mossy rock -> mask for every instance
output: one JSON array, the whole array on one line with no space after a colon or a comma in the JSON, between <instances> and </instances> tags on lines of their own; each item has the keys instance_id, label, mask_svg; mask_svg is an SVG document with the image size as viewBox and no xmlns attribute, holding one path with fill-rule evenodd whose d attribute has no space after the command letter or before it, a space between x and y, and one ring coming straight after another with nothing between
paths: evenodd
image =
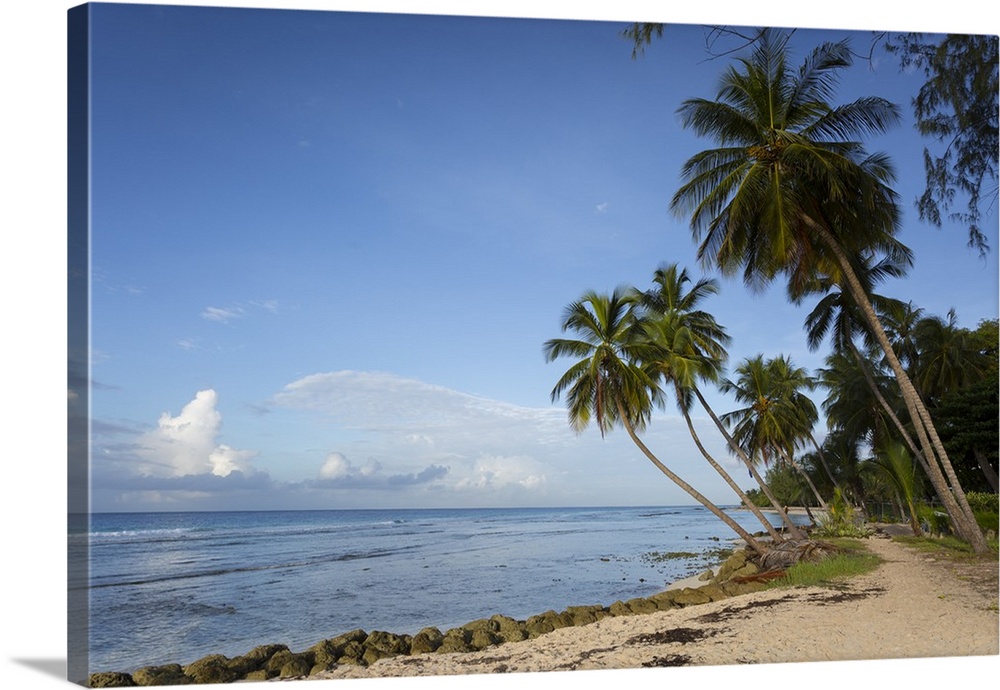
<instances>
[{"instance_id":1,"label":"mossy rock","mask_svg":"<svg viewBox=\"0 0 1000 690\"><path fill-rule=\"evenodd\" d=\"M730 581L722 584L723 590L731 596L736 596L758 592L766 589L766 584L762 582L752 582L738 583Z\"/></svg>"},{"instance_id":2,"label":"mossy rock","mask_svg":"<svg viewBox=\"0 0 1000 690\"><path fill-rule=\"evenodd\" d=\"M269 658L264 667L268 674L269 678L278 677L283 666L294 658L295 654L290 649L284 649L277 652Z\"/></svg>"},{"instance_id":3,"label":"mossy rock","mask_svg":"<svg viewBox=\"0 0 1000 690\"><path fill-rule=\"evenodd\" d=\"M173 685L191 684L193 681L190 676L186 675L180 664L169 664L158 666L149 666L138 669L132 673L132 677L136 684L140 686Z\"/></svg>"},{"instance_id":4,"label":"mossy rock","mask_svg":"<svg viewBox=\"0 0 1000 690\"><path fill-rule=\"evenodd\" d=\"M327 671L330 671L336 668L336 663L316 663L310 670L308 675L311 677L315 676Z\"/></svg>"},{"instance_id":5,"label":"mossy rock","mask_svg":"<svg viewBox=\"0 0 1000 690\"><path fill-rule=\"evenodd\" d=\"M249 674L264 668L268 660L275 654L288 649L286 645L280 644L272 644L268 645L261 645L255 648L246 654L231 658L228 663L229 668L240 678L244 678Z\"/></svg>"},{"instance_id":6,"label":"mossy rock","mask_svg":"<svg viewBox=\"0 0 1000 690\"><path fill-rule=\"evenodd\" d=\"M714 579L715 582L723 582L729 580L734 572L743 567L747 562L748 554L746 550L738 550L733 553L720 567Z\"/></svg>"},{"instance_id":7,"label":"mossy rock","mask_svg":"<svg viewBox=\"0 0 1000 690\"><path fill-rule=\"evenodd\" d=\"M126 687L136 687L137 685L130 674L119 672L102 672L90 674L88 681L88 687L93 688Z\"/></svg>"},{"instance_id":8,"label":"mossy rock","mask_svg":"<svg viewBox=\"0 0 1000 690\"><path fill-rule=\"evenodd\" d=\"M467 623L460 627L472 632L479 630L484 630L494 632L499 629L499 624L491 618L489 619L478 619Z\"/></svg>"},{"instance_id":9,"label":"mossy rock","mask_svg":"<svg viewBox=\"0 0 1000 690\"><path fill-rule=\"evenodd\" d=\"M269 678L267 671L263 669L259 669L259 670L248 673L243 680L250 681L267 681Z\"/></svg>"},{"instance_id":10,"label":"mossy rock","mask_svg":"<svg viewBox=\"0 0 1000 690\"><path fill-rule=\"evenodd\" d=\"M340 657L344 646L337 646L333 644L331 640L323 640L306 650L312 653L316 664L325 665L334 665Z\"/></svg>"},{"instance_id":11,"label":"mossy rock","mask_svg":"<svg viewBox=\"0 0 1000 690\"><path fill-rule=\"evenodd\" d=\"M410 654L420 654L434 652L441 646L444 636L438 628L434 627L425 628L414 635L411 641L410 650Z\"/></svg>"},{"instance_id":12,"label":"mossy rock","mask_svg":"<svg viewBox=\"0 0 1000 690\"><path fill-rule=\"evenodd\" d=\"M220 654L214 654L202 658L184 667L184 673L192 678L196 684L205 684L228 683L238 680L240 676L230 667L228 658Z\"/></svg>"},{"instance_id":13,"label":"mossy rock","mask_svg":"<svg viewBox=\"0 0 1000 690\"><path fill-rule=\"evenodd\" d=\"M664 611L673 609L678 607L675 601L674 596L676 590L669 590L655 594L648 598L652 602L656 605L658 611Z\"/></svg>"},{"instance_id":14,"label":"mossy rock","mask_svg":"<svg viewBox=\"0 0 1000 690\"><path fill-rule=\"evenodd\" d=\"M708 584L698 588L698 590L708 595L712 602L718 601L729 598L729 596L720 584Z\"/></svg>"},{"instance_id":15,"label":"mossy rock","mask_svg":"<svg viewBox=\"0 0 1000 690\"><path fill-rule=\"evenodd\" d=\"M605 611L604 607L598 606L571 606L566 609L566 613L572 618L575 626L585 625L596 622L601 614Z\"/></svg>"},{"instance_id":16,"label":"mossy rock","mask_svg":"<svg viewBox=\"0 0 1000 690\"><path fill-rule=\"evenodd\" d=\"M646 598L634 598L627 601L626 603L631 611L635 614L647 614L655 612L658 610L656 603Z\"/></svg>"},{"instance_id":17,"label":"mossy rock","mask_svg":"<svg viewBox=\"0 0 1000 690\"><path fill-rule=\"evenodd\" d=\"M527 639L528 634L525 628L525 623L506 616L497 614L490 619L495 625L494 630L503 642L512 642Z\"/></svg>"},{"instance_id":18,"label":"mossy rock","mask_svg":"<svg viewBox=\"0 0 1000 690\"><path fill-rule=\"evenodd\" d=\"M282 679L300 677L309 675L313 665L312 661L306 655L296 655L282 666L278 675Z\"/></svg>"},{"instance_id":19,"label":"mossy rock","mask_svg":"<svg viewBox=\"0 0 1000 690\"><path fill-rule=\"evenodd\" d=\"M343 646L339 657L336 663L343 664L364 665L363 659L366 649L362 643L357 641L350 641Z\"/></svg>"},{"instance_id":20,"label":"mossy rock","mask_svg":"<svg viewBox=\"0 0 1000 690\"><path fill-rule=\"evenodd\" d=\"M369 634L364 643L366 648L382 652L386 656L391 656L406 655L410 653L411 637L407 635L400 635L393 633L381 631L374 631Z\"/></svg>"},{"instance_id":21,"label":"mossy rock","mask_svg":"<svg viewBox=\"0 0 1000 690\"><path fill-rule=\"evenodd\" d=\"M607 608L612 616L624 616L633 615L633 612L627 603L620 600L617 600Z\"/></svg>"},{"instance_id":22,"label":"mossy rock","mask_svg":"<svg viewBox=\"0 0 1000 690\"><path fill-rule=\"evenodd\" d=\"M703 604L711 601L710 596L699 589L693 588L684 588L675 592L674 600L677 605L683 607Z\"/></svg>"},{"instance_id":23,"label":"mossy rock","mask_svg":"<svg viewBox=\"0 0 1000 690\"><path fill-rule=\"evenodd\" d=\"M494 631L485 629L479 629L472 631L469 645L476 650L482 650L498 644L502 644L504 640Z\"/></svg>"},{"instance_id":24,"label":"mossy rock","mask_svg":"<svg viewBox=\"0 0 1000 690\"><path fill-rule=\"evenodd\" d=\"M552 610L529 617L525 623L525 628L530 639L549 633L560 627L567 627L560 622L559 614ZM567 617L571 624L572 618Z\"/></svg>"},{"instance_id":25,"label":"mossy rock","mask_svg":"<svg viewBox=\"0 0 1000 690\"><path fill-rule=\"evenodd\" d=\"M368 637L368 633L362 629L356 629L336 636L327 641L335 647L343 648L348 644L352 642L364 643Z\"/></svg>"},{"instance_id":26,"label":"mossy rock","mask_svg":"<svg viewBox=\"0 0 1000 690\"><path fill-rule=\"evenodd\" d=\"M463 627L449 629L444 635L442 639L441 644L436 651L436 653L447 653L476 651L470 644L472 633Z\"/></svg>"},{"instance_id":27,"label":"mossy rock","mask_svg":"<svg viewBox=\"0 0 1000 690\"><path fill-rule=\"evenodd\" d=\"M736 578L752 576L761 572L759 566L751 562L748 562L738 569L733 571L728 580L732 580Z\"/></svg>"}]
</instances>

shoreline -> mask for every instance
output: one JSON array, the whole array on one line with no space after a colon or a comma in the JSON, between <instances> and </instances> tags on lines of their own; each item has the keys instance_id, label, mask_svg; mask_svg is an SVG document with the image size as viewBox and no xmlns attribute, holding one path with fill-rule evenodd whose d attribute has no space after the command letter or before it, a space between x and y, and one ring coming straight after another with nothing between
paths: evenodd
<instances>
[{"instance_id":1,"label":"shoreline","mask_svg":"<svg viewBox=\"0 0 1000 690\"><path fill-rule=\"evenodd\" d=\"M261 645L238 658L210 655L185 666L174 664L142 668L131 673L92 673L90 687L119 687L133 680L142 685L164 685L184 683L257 682L359 678L390 678L599 669L627 670L659 666L692 666L998 654L996 591L983 593L960 579L952 579L948 587L964 589L963 598L975 604L987 617L959 618L948 645L934 649L918 645L910 649L875 647L885 654L870 656L862 645L844 646L858 635L844 633L842 626L857 626L859 602L891 592L901 582L909 588L905 605L917 607L916 616L941 602L927 601L929 578L919 555L890 540L886 531L868 541L883 561L875 576L862 576L837 589L767 590L758 582L736 584L729 579L744 563L746 551L734 543L734 555L720 566L674 581L655 595L607 605L570 607L561 613L550 611L518 622L498 614L443 632L431 627L414 636L359 630L320 642L305 650L293 651L284 645ZM739 633L737 642L744 645L773 637L768 616L787 609L792 613L784 656L778 644L744 650L727 642L724 655L701 649L709 639L731 631L735 619L763 618L756 631ZM850 604L848 621L831 615L829 606ZM905 562L914 570L886 573L887 564ZM873 614L870 620L882 621L887 613L896 613L897 605ZM813 639L815 627L829 629L823 638ZM726 620L727 627L715 629L704 624ZM882 577L877 587L865 583L880 573ZM904 633L897 631L879 640L896 639ZM819 619L803 629L803 618ZM842 643L839 648L828 648L832 638ZM940 620L930 621L937 633ZM667 656L655 652L673 649Z\"/></svg>"},{"instance_id":2,"label":"shoreline","mask_svg":"<svg viewBox=\"0 0 1000 690\"><path fill-rule=\"evenodd\" d=\"M724 561L705 568L700 572L671 582L651 596L616 601L609 605L570 606L562 612L547 611L519 621L500 614L470 622L444 632L429 626L413 636L376 630L354 630L317 643L305 650L293 651L284 644L262 644L240 656L226 657L220 654L211 654L184 665L172 663L143 666L130 671L95 671L90 674L90 687L119 687L137 685L167 685L193 683L235 683L322 679L325 672L317 669L317 663L326 663L333 668L349 666L367 668L384 660L405 658L462 656L479 652L488 653L502 646L537 640L564 629L578 629L607 619L649 615L659 607L664 610L700 605L709 601L726 599L762 589L761 583L733 584L718 580L725 570L725 581L735 573L753 574L758 568L746 561L747 551L739 547L738 539L733 545L733 554ZM353 644L357 656L348 660L338 659L336 664L324 661L324 652L336 647L338 656ZM462 631L461 641L456 636L456 631Z\"/></svg>"},{"instance_id":3,"label":"shoreline","mask_svg":"<svg viewBox=\"0 0 1000 690\"><path fill-rule=\"evenodd\" d=\"M980 564L972 575L961 566L930 558L882 534L865 541L883 563L872 573L854 578L835 588L810 587L766 590L759 582L741 592L726 592L715 598L706 593L721 585L706 582L697 575L672 583L662 592L648 599L617 602L589 622L555 627L537 635L489 644L484 648L389 654L360 663L339 660L324 669L317 666L319 650L337 640L325 640L306 651L314 656L307 660L282 645L265 645L233 660L215 654L183 668L172 664L173 677L161 675L158 685L186 682L265 682L346 679L375 679L588 670L632 670L655 667L909 659L963 656L997 656L1000 652L998 637L997 571L991 563ZM268 662L258 658L258 666L269 670L221 681L212 675L267 649ZM473 630L500 629L514 621L497 616L468 624L469 640ZM373 631L365 642L391 643L391 634ZM665 601L680 596L675 605L639 610L650 602ZM154 667L166 673L169 667Z\"/></svg>"},{"instance_id":4,"label":"shoreline","mask_svg":"<svg viewBox=\"0 0 1000 690\"><path fill-rule=\"evenodd\" d=\"M727 570L726 579L739 568L744 575L756 572L756 567L746 563L745 555L749 553L741 539L732 539L725 550L731 554L720 560L704 562L698 571L679 579L668 582L653 594L607 604L569 606L563 612L548 611L517 621L501 614L464 623L444 632L435 627L426 627L414 635L376 630L355 629L316 643L305 649L292 649L284 643L262 643L231 658L215 652L186 663L167 662L133 667L129 670L101 670L90 672L91 687L117 687L135 682L140 685L167 685L185 683L221 683L265 681L316 676L322 669L316 667L321 664L359 665L365 667L383 658L424 655L433 652L435 656L456 653L466 654L495 648L499 645L536 638L562 628L589 625L604 618L650 614L661 606L669 609L697 605L758 590L764 586L759 583L728 586L724 593L717 580L727 562L736 559L738 563ZM351 658L340 659L318 650L325 645L329 652L331 640L337 648L337 655L344 653L341 646L355 642ZM448 639L458 630L469 630L461 640ZM478 631L485 626L489 629L485 638ZM418 652L415 638L419 639L421 647ZM499 626L508 629L500 635ZM767 538L762 531L755 536Z\"/></svg>"},{"instance_id":5,"label":"shoreline","mask_svg":"<svg viewBox=\"0 0 1000 690\"><path fill-rule=\"evenodd\" d=\"M477 653L385 659L368 668L342 667L316 675L316 679L430 676L584 670L620 670L672 666L716 666L833 661L913 660L952 657L996 657L1000 652L997 600L997 574L993 564L980 564L981 571L971 573L962 565L934 559L883 535L866 541L883 562L873 573L859 576L835 588L811 587L767 590L695 606L641 615L605 619L585 627L557 630L545 636Z\"/></svg>"}]
</instances>

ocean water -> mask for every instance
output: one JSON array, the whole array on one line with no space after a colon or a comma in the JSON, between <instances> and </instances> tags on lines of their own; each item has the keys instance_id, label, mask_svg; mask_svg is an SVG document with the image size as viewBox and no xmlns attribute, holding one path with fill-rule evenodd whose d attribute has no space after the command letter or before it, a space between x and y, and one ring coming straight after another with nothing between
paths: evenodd
<instances>
[{"instance_id":1,"label":"ocean water","mask_svg":"<svg viewBox=\"0 0 1000 690\"><path fill-rule=\"evenodd\" d=\"M190 662L214 652L236 657L263 643L286 643L294 652L354 628L412 634L427 626L449 628L498 613L519 619L573 605L604 604L650 594L718 562L720 549L732 547L734 533L701 506L685 507L141 513L92 514L89 527L90 582L69 584L87 589L90 603L90 668L95 671L130 671L145 665ZM747 511L729 510L730 515L752 532L761 528Z\"/></svg>"}]
</instances>

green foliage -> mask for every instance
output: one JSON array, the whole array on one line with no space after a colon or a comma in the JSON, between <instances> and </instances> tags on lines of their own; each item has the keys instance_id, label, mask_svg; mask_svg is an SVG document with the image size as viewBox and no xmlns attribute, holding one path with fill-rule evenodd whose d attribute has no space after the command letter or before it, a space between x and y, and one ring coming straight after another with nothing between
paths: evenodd
<instances>
[{"instance_id":1,"label":"green foliage","mask_svg":"<svg viewBox=\"0 0 1000 690\"><path fill-rule=\"evenodd\" d=\"M998 467L1000 440L1000 399L998 395L999 380L995 368L992 373L970 386L944 396L932 413L936 425L962 486L969 492L993 490L980 465L978 455L996 472Z\"/></svg>"},{"instance_id":2,"label":"green foliage","mask_svg":"<svg viewBox=\"0 0 1000 690\"><path fill-rule=\"evenodd\" d=\"M794 469L785 464L769 466L764 476L764 480L781 506L815 505L808 488ZM755 505L767 508L771 507L771 503L763 492L758 489L754 489L746 492Z\"/></svg>"},{"instance_id":3,"label":"green foliage","mask_svg":"<svg viewBox=\"0 0 1000 690\"><path fill-rule=\"evenodd\" d=\"M994 512L1000 511L1000 498L997 493L979 492L970 491L966 493L969 504L973 511Z\"/></svg>"},{"instance_id":4,"label":"green foliage","mask_svg":"<svg viewBox=\"0 0 1000 690\"><path fill-rule=\"evenodd\" d=\"M826 538L833 537L854 537L861 538L869 535L871 531L858 516L854 508L849 502L841 489L837 488L834 492L833 498L828 504L828 512L819 519L819 524L813 532L817 536Z\"/></svg>"},{"instance_id":5,"label":"green foliage","mask_svg":"<svg viewBox=\"0 0 1000 690\"><path fill-rule=\"evenodd\" d=\"M960 560L968 558L979 558L969 543L954 536L928 537L917 537L901 536L894 539L921 551L933 554L937 557L945 557L956 560ZM998 556L998 547L997 538L988 541L993 551L984 555L984 558L996 560Z\"/></svg>"},{"instance_id":6,"label":"green foliage","mask_svg":"<svg viewBox=\"0 0 1000 690\"><path fill-rule=\"evenodd\" d=\"M1000 502L997 494L984 492L967 492L966 496L976 518L978 526L986 533L992 531L994 536L1000 533Z\"/></svg>"},{"instance_id":7,"label":"green foliage","mask_svg":"<svg viewBox=\"0 0 1000 690\"><path fill-rule=\"evenodd\" d=\"M987 190L986 206L996 204L998 128L998 36L946 34L939 42L930 42L920 33L903 33L887 43L887 50L900 56L901 69L922 68L927 79L912 102L917 129L924 136L941 144L936 153L924 148L926 188L917 203L920 217L940 226L942 213L950 211L954 199L964 197L969 201L965 211L951 213L950 217L968 225L968 244L984 253L989 249L987 238L979 225L981 192Z\"/></svg>"},{"instance_id":8,"label":"green foliage","mask_svg":"<svg viewBox=\"0 0 1000 690\"><path fill-rule=\"evenodd\" d=\"M838 553L817 562L801 562L787 569L785 576L769 583L768 588L776 588L792 586L835 586L841 581L847 578L868 573L876 569L881 561L877 556L866 550L851 550Z\"/></svg>"},{"instance_id":9,"label":"green foliage","mask_svg":"<svg viewBox=\"0 0 1000 690\"><path fill-rule=\"evenodd\" d=\"M949 515L945 512L925 503L921 503L916 506L917 514L919 520L926 531L935 536L949 535L951 532Z\"/></svg>"}]
</instances>

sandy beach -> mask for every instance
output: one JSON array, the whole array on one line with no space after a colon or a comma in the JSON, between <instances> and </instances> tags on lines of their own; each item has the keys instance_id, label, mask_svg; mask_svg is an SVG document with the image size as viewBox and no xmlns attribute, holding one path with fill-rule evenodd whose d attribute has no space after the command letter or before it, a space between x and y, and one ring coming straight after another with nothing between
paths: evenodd
<instances>
[{"instance_id":1,"label":"sandy beach","mask_svg":"<svg viewBox=\"0 0 1000 690\"><path fill-rule=\"evenodd\" d=\"M854 578L838 588L811 587L759 592L683 609L604 619L587 626L560 629L532 640L505 644L478 653L428 654L380 660L369 667L342 665L309 679L381 678L585 670L879 659L904 659L998 655L998 575L995 563L959 563L930 556L882 536L868 540L871 550L885 561L873 573Z\"/></svg>"}]
</instances>

